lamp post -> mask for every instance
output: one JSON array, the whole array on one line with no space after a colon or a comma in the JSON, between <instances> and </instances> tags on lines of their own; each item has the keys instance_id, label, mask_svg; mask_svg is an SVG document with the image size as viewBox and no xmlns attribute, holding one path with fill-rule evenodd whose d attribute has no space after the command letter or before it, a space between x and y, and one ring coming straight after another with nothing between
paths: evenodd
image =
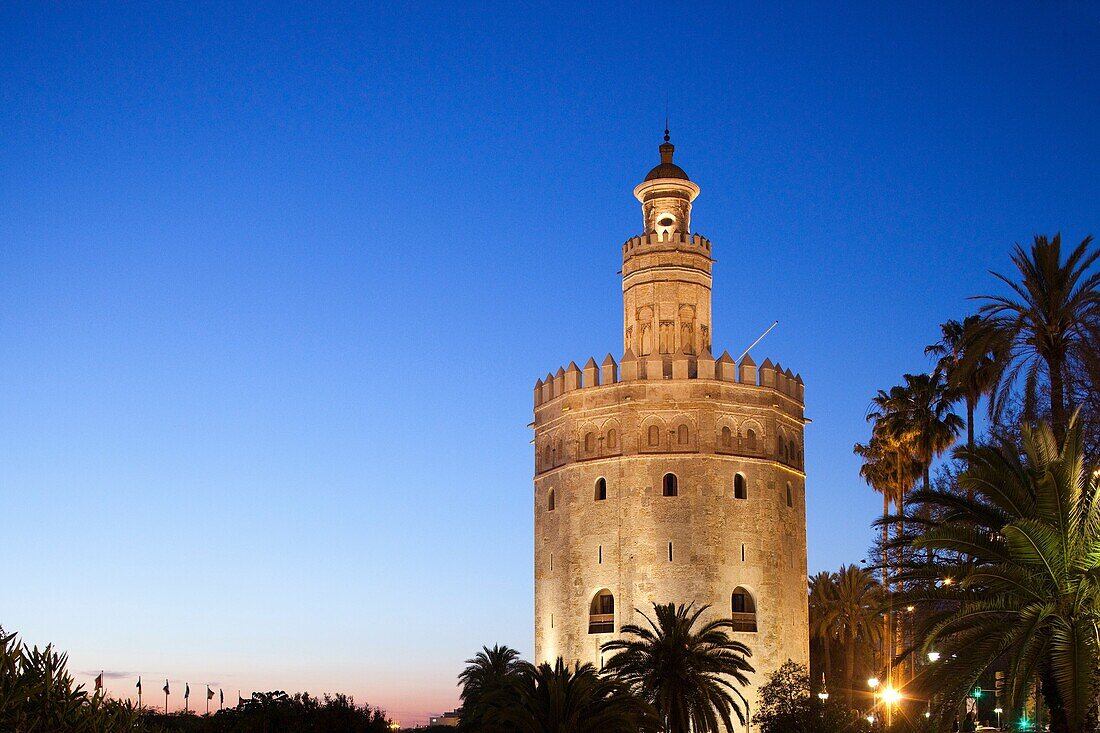
<instances>
[{"instance_id":1,"label":"lamp post","mask_svg":"<svg viewBox=\"0 0 1100 733\"><path fill-rule=\"evenodd\" d=\"M1001 728L1001 717L1003 710L999 705L993 710L997 717L997 727L999 731Z\"/></svg>"},{"instance_id":2,"label":"lamp post","mask_svg":"<svg viewBox=\"0 0 1100 733\"><path fill-rule=\"evenodd\" d=\"M822 673L822 687L817 695L820 700L824 703L828 700L829 696L827 689L826 682L825 673Z\"/></svg>"}]
</instances>

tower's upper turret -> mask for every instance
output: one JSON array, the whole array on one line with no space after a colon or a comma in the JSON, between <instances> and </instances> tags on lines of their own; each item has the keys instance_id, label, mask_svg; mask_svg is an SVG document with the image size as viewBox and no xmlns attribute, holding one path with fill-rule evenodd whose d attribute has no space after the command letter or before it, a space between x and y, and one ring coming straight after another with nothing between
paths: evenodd
<instances>
[{"instance_id":1,"label":"tower's upper turret","mask_svg":"<svg viewBox=\"0 0 1100 733\"><path fill-rule=\"evenodd\" d=\"M692 203L701 190L681 168L672 162L674 150L666 128L664 142L660 145L661 161L633 191L642 206L645 230L642 235L628 239L623 248L624 351L631 351L637 358L659 355L668 358L678 352L690 355L709 354L711 342L711 243L701 236L690 233Z\"/></svg>"},{"instance_id":2,"label":"tower's upper turret","mask_svg":"<svg viewBox=\"0 0 1100 733\"><path fill-rule=\"evenodd\" d=\"M699 187L690 180L686 172L673 162L674 146L670 141L669 131L666 127L663 143L659 147L661 162L648 173L643 182L634 189L634 195L642 205L645 233L665 234L690 232L690 218L692 202L699 193Z\"/></svg>"}]
</instances>

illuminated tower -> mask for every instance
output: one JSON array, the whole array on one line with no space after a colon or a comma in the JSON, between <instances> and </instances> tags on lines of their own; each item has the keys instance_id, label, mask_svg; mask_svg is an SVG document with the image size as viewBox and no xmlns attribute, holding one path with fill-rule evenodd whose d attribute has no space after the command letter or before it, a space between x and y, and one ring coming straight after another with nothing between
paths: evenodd
<instances>
[{"instance_id":1,"label":"illuminated tower","mask_svg":"<svg viewBox=\"0 0 1100 733\"><path fill-rule=\"evenodd\" d=\"M618 364L610 354L599 364L591 357L581 369L573 362L538 381L534 388L535 474L535 659L602 663L600 645L616 637L622 624L643 622L634 609L648 610L653 602L710 604L710 614L734 619L738 638L753 650L754 686L788 659L808 664L807 578L803 454L803 383L801 377L767 359L759 366L747 355L738 366L728 354L712 356L712 242L690 231L692 205L701 190L674 161L667 130L659 163L633 191L642 206L644 232L622 244L623 354Z\"/></svg>"}]
</instances>

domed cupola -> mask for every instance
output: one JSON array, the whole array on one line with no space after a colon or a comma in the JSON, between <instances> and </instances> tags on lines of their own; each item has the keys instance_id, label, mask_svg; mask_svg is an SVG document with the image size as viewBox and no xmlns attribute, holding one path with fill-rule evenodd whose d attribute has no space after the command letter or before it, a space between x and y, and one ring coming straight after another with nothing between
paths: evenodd
<instances>
[{"instance_id":1,"label":"domed cupola","mask_svg":"<svg viewBox=\"0 0 1100 733\"><path fill-rule=\"evenodd\" d=\"M690 218L692 202L701 190L691 181L686 172L673 162L674 146L670 141L670 133L666 127L663 143L659 147L661 162L646 174L644 181L634 189L634 195L642 205L645 233L656 233L663 239L672 234L690 234Z\"/></svg>"}]
</instances>

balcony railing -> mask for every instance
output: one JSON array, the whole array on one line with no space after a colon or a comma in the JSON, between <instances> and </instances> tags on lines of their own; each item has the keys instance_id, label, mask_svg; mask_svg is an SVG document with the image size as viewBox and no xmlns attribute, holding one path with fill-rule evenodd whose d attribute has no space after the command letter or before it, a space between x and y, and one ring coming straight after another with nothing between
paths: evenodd
<instances>
[{"instance_id":1,"label":"balcony railing","mask_svg":"<svg viewBox=\"0 0 1100 733\"><path fill-rule=\"evenodd\" d=\"M756 614L752 612L732 612L733 630L739 632L757 632Z\"/></svg>"},{"instance_id":2,"label":"balcony railing","mask_svg":"<svg viewBox=\"0 0 1100 733\"><path fill-rule=\"evenodd\" d=\"M589 630L588 631L589 634L609 633L614 633L614 613L610 614L590 614Z\"/></svg>"}]
</instances>

